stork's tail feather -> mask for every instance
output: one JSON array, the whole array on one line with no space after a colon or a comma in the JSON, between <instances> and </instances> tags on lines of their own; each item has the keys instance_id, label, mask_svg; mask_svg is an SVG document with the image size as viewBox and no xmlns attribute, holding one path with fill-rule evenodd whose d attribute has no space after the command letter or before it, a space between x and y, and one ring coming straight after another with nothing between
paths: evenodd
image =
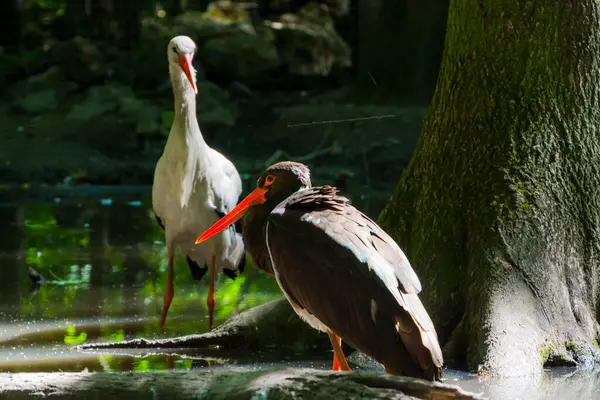
<instances>
[{"instance_id":1,"label":"stork's tail feather","mask_svg":"<svg viewBox=\"0 0 600 400\"><path fill-rule=\"evenodd\" d=\"M409 353L413 359L419 366L423 372L425 378L433 380L441 380L443 373L443 357L434 326L430 318L417 295L403 294L403 297L409 308L408 313L394 317L395 327Z\"/></svg>"},{"instance_id":2,"label":"stork's tail feather","mask_svg":"<svg viewBox=\"0 0 600 400\"><path fill-rule=\"evenodd\" d=\"M245 268L246 262L246 257L245 253L244 253L241 258L239 263L238 264L237 268L240 273L243 273Z\"/></svg>"},{"instance_id":3,"label":"stork's tail feather","mask_svg":"<svg viewBox=\"0 0 600 400\"><path fill-rule=\"evenodd\" d=\"M160 226L164 231L165 227L162 221L154 211L154 216L159 226Z\"/></svg>"},{"instance_id":4,"label":"stork's tail feather","mask_svg":"<svg viewBox=\"0 0 600 400\"><path fill-rule=\"evenodd\" d=\"M200 267L200 265L194 261L189 257L186 257L186 260L193 278L194 280L199 281L204 277L208 270L208 266Z\"/></svg>"},{"instance_id":5,"label":"stork's tail feather","mask_svg":"<svg viewBox=\"0 0 600 400\"><path fill-rule=\"evenodd\" d=\"M222 271L223 274L232 280L234 280L237 278L238 274L236 270L228 269L229 268L224 268Z\"/></svg>"}]
</instances>

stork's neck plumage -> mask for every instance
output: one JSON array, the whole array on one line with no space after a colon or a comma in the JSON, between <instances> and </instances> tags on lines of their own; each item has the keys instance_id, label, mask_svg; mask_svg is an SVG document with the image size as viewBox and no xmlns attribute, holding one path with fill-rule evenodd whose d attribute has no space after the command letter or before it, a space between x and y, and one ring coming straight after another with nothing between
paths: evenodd
<instances>
[{"instance_id":1,"label":"stork's neck plumage","mask_svg":"<svg viewBox=\"0 0 600 400\"><path fill-rule=\"evenodd\" d=\"M181 172L181 195L180 200L182 208L187 205L191 195L194 191L196 184L201 181L209 163L209 148L202 135L196 116L196 96L189 81L179 66L170 64L169 68L175 103L173 125L168 139L172 141L176 150L173 154L175 158L170 161L178 164L185 160L185 166Z\"/></svg>"},{"instance_id":2,"label":"stork's neck plumage","mask_svg":"<svg viewBox=\"0 0 600 400\"><path fill-rule=\"evenodd\" d=\"M169 66L171 80L174 96L174 125L178 127L179 134L184 134L189 147L193 142L196 146L200 145L205 152L207 146L200 130L196 115L196 95L189 81L179 66L173 65Z\"/></svg>"},{"instance_id":3,"label":"stork's neck plumage","mask_svg":"<svg viewBox=\"0 0 600 400\"><path fill-rule=\"evenodd\" d=\"M243 240L246 250L250 253L256 266L266 272L272 275L274 274L266 243L266 225L269 214L272 208L265 204L251 207L244 219L242 232Z\"/></svg>"}]
</instances>

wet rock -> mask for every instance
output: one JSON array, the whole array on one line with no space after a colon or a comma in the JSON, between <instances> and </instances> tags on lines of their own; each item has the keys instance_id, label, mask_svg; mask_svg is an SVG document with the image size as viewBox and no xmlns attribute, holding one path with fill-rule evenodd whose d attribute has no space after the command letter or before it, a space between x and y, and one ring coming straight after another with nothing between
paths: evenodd
<instances>
[{"instance_id":1,"label":"wet rock","mask_svg":"<svg viewBox=\"0 0 600 400\"><path fill-rule=\"evenodd\" d=\"M225 132L235 124L239 116L238 110L229 93L215 84L208 81L203 81L198 83L197 109L197 117L203 133L210 139Z\"/></svg>"},{"instance_id":2,"label":"wet rock","mask_svg":"<svg viewBox=\"0 0 600 400\"><path fill-rule=\"evenodd\" d=\"M49 57L45 54L44 50L25 50L17 54L18 55L5 53L0 50L0 89L7 86L14 82L42 72L47 69L49 65L48 60Z\"/></svg>"},{"instance_id":3,"label":"wet rock","mask_svg":"<svg viewBox=\"0 0 600 400\"><path fill-rule=\"evenodd\" d=\"M280 58L274 43L274 37L269 29L255 29L246 10L238 5L217 6L215 2L210 4L206 12L186 12L176 18L177 31L181 34L185 34L191 37L197 44L200 50L196 55L205 69L208 76L227 81L242 80L254 80L267 75L278 68L280 64Z\"/></svg>"},{"instance_id":4,"label":"wet rock","mask_svg":"<svg viewBox=\"0 0 600 400\"><path fill-rule=\"evenodd\" d=\"M66 116L66 120L80 127L87 135L77 135L76 139L113 157L130 157L134 153L144 149L146 140L144 137L160 136L162 131L161 120L161 109L148 100L137 98L131 87L115 84L109 84L102 86L94 86L89 89L82 100L71 107Z\"/></svg>"},{"instance_id":5,"label":"wet rock","mask_svg":"<svg viewBox=\"0 0 600 400\"><path fill-rule=\"evenodd\" d=\"M228 90L228 91L234 98L239 99L249 98L252 96L252 92L250 88L249 88L243 83L238 81L234 81L229 85Z\"/></svg>"},{"instance_id":6,"label":"wet rock","mask_svg":"<svg viewBox=\"0 0 600 400\"><path fill-rule=\"evenodd\" d=\"M33 76L23 81L14 84L10 86L8 91L16 110L36 114L56 110L59 102L63 100L68 94L74 91L78 87L75 83L65 81L63 76L57 67L51 67L44 72Z\"/></svg>"},{"instance_id":7,"label":"wet rock","mask_svg":"<svg viewBox=\"0 0 600 400\"><path fill-rule=\"evenodd\" d=\"M240 28L234 33L227 36L206 40L201 59L206 68L207 72L228 80L257 80L276 70L280 64L280 58L273 41L274 37L269 31L262 30L257 32ZM247 26L243 24L239 27Z\"/></svg>"},{"instance_id":8,"label":"wet rock","mask_svg":"<svg viewBox=\"0 0 600 400\"><path fill-rule=\"evenodd\" d=\"M306 4L295 13L286 13L268 21L253 20L246 5L225 1L211 3L206 12L187 12L176 18L177 30L180 34L187 34L195 40L201 50L197 54L209 77L230 82L236 80L255 82L267 78L283 64L287 72L294 75L309 76L325 76L340 68L345 68L351 66L351 52L349 47L334 29L333 14L329 6L324 2L311 2ZM340 7L335 6L336 15L340 13Z\"/></svg>"},{"instance_id":9,"label":"wet rock","mask_svg":"<svg viewBox=\"0 0 600 400\"><path fill-rule=\"evenodd\" d=\"M253 6L249 3L239 2L235 2L231 0L218 0L208 4L204 15L212 19L225 21L244 22L249 20L250 16L247 10Z\"/></svg>"},{"instance_id":10,"label":"wet rock","mask_svg":"<svg viewBox=\"0 0 600 400\"><path fill-rule=\"evenodd\" d=\"M294 13L309 3L318 3L327 5L331 14L337 17L342 16L347 14L350 8L350 0L276 0L265 2L262 8L264 14L272 16L273 15L280 15L284 13Z\"/></svg>"},{"instance_id":11,"label":"wet rock","mask_svg":"<svg viewBox=\"0 0 600 400\"><path fill-rule=\"evenodd\" d=\"M124 140L127 139L134 148L139 144L140 139L139 134L149 138L158 137L162 134L168 134L173 120L172 101L161 103L154 103L149 100L138 98L130 87L117 84L108 84L103 86L94 86L87 91L82 101L74 104L67 114L67 120L79 123L83 126L95 126L91 130L98 129L101 124L109 131L104 133L101 138L93 139L96 144L115 151L113 141L106 138L113 135L115 139L122 146L126 148ZM208 81L202 81L198 83L197 110L197 118L204 134L209 138L219 134L234 125L238 117L238 112L227 91ZM127 135L123 138L123 132L132 132L138 135ZM172 108L165 111L164 107ZM101 141L106 142L102 146Z\"/></svg>"},{"instance_id":12,"label":"wet rock","mask_svg":"<svg viewBox=\"0 0 600 400\"><path fill-rule=\"evenodd\" d=\"M83 101L74 105L66 116L68 120L81 121L89 121L106 114L111 111L115 111L119 107L121 103L126 103L131 99L136 97L130 87L118 85L105 85L103 86L96 86L91 88L87 91Z\"/></svg>"},{"instance_id":13,"label":"wet rock","mask_svg":"<svg viewBox=\"0 0 600 400\"><path fill-rule=\"evenodd\" d=\"M279 120L275 125L274 132L269 137L270 141L277 142L282 149L293 149L293 156L297 158L316 151L317 147L329 150L322 155L328 157L337 156L347 160L355 160L367 156L369 160L378 164L383 161L388 162L408 161L419 135L421 123L425 110L421 108L404 108L388 106L357 106L352 104L324 103L318 103L276 108L275 113L279 116ZM376 152L376 158L369 157L372 152Z\"/></svg>"},{"instance_id":14,"label":"wet rock","mask_svg":"<svg viewBox=\"0 0 600 400\"><path fill-rule=\"evenodd\" d=\"M141 40L129 51L119 54L119 58L114 64L114 79L133 87L138 91L170 92L171 88L168 74L167 51L167 46L170 40L180 32L152 19L142 20ZM194 66L197 72L195 77L198 81L204 79L204 71L202 65L194 59ZM151 64L155 68L146 68Z\"/></svg>"},{"instance_id":15,"label":"wet rock","mask_svg":"<svg viewBox=\"0 0 600 400\"><path fill-rule=\"evenodd\" d=\"M351 55L351 49L335 30L332 16L327 5L322 3L312 2L302 8L297 14L288 13L281 15L278 19L268 23L276 36L276 45L282 60L290 74L306 76L328 76L336 69L350 67L352 62Z\"/></svg>"},{"instance_id":16,"label":"wet rock","mask_svg":"<svg viewBox=\"0 0 600 400\"><path fill-rule=\"evenodd\" d=\"M224 107L220 106L219 107L213 108L201 114L197 115L198 120L200 125L208 129L213 131L215 135L219 133L214 131L221 131L225 129L230 128L235 125L236 115L228 109Z\"/></svg>"},{"instance_id":17,"label":"wet rock","mask_svg":"<svg viewBox=\"0 0 600 400\"><path fill-rule=\"evenodd\" d=\"M239 30L243 30L252 32L251 20L245 4L223 0L209 3L205 12L193 11L189 11L179 15L175 20L177 31L184 31L179 34L185 34L200 42L210 38L225 36L235 33Z\"/></svg>"},{"instance_id":18,"label":"wet rock","mask_svg":"<svg viewBox=\"0 0 600 400\"><path fill-rule=\"evenodd\" d=\"M202 43L209 38L227 35L234 33L238 28L237 24L226 21L221 21L211 18L203 12L197 11L188 11L181 14L175 18L175 30L180 34L190 36L198 44Z\"/></svg>"},{"instance_id":19,"label":"wet rock","mask_svg":"<svg viewBox=\"0 0 600 400\"><path fill-rule=\"evenodd\" d=\"M47 111L51 111L57 108L57 95L55 89L49 89L27 94L16 100L15 105L23 111L33 114L35 114Z\"/></svg>"},{"instance_id":20,"label":"wet rock","mask_svg":"<svg viewBox=\"0 0 600 400\"><path fill-rule=\"evenodd\" d=\"M125 120L135 123L135 133L140 134L156 134L161 131L160 116L160 109L149 101L144 99L138 99L134 97L121 99L119 106L119 111Z\"/></svg>"},{"instance_id":21,"label":"wet rock","mask_svg":"<svg viewBox=\"0 0 600 400\"><path fill-rule=\"evenodd\" d=\"M198 90L197 101L197 109L200 113L217 105L221 105L226 103L230 101L231 97L229 93L216 84L209 81L203 81L197 83Z\"/></svg>"},{"instance_id":22,"label":"wet rock","mask_svg":"<svg viewBox=\"0 0 600 400\"><path fill-rule=\"evenodd\" d=\"M16 83L11 86L11 94L16 95L20 93L38 91L50 89L54 89L65 84L64 76L57 67L54 66L41 73L31 76L27 79ZM70 84L71 90L73 87L74 84Z\"/></svg>"},{"instance_id":23,"label":"wet rock","mask_svg":"<svg viewBox=\"0 0 600 400\"><path fill-rule=\"evenodd\" d=\"M99 117L112 118L126 124L133 124L135 133L157 133L161 131L160 121L161 115L161 110L149 101L144 99L137 99L131 88L123 85L112 85L98 86L89 89L83 101L73 106L67 115L67 120L89 123Z\"/></svg>"},{"instance_id":24,"label":"wet rock","mask_svg":"<svg viewBox=\"0 0 600 400\"><path fill-rule=\"evenodd\" d=\"M104 56L94 43L82 37L76 37L70 40L56 43L53 47L51 53L51 58L54 64L57 65L67 79L80 83L87 84L106 76L107 68L105 62Z\"/></svg>"}]
</instances>

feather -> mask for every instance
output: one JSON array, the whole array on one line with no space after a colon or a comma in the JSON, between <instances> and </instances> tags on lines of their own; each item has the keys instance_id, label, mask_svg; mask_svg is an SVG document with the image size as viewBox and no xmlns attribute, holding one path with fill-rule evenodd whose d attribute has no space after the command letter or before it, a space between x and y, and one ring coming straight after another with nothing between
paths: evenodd
<instances>
[{"instance_id":1,"label":"feather","mask_svg":"<svg viewBox=\"0 0 600 400\"><path fill-rule=\"evenodd\" d=\"M439 379L442 373L443 359L433 324L417 295L421 289L421 284L401 249L378 225L351 205L348 199L337 195L334 188L326 186L308 188L292 195L278 205L268 216L267 235L272 265L279 284L296 311L308 322L314 317L350 344L383 363L388 372L430 379ZM319 323L313 322L312 327L318 327Z\"/></svg>"}]
</instances>

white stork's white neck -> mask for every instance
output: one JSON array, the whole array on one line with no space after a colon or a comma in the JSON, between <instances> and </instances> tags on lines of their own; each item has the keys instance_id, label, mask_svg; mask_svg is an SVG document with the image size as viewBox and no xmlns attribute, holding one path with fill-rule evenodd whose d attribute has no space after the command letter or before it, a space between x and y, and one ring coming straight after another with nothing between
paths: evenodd
<instances>
[{"instance_id":1,"label":"white stork's white neck","mask_svg":"<svg viewBox=\"0 0 600 400\"><path fill-rule=\"evenodd\" d=\"M188 79L179 66L174 65L170 65L169 68L173 90L175 107L173 126L169 136L174 135L172 139L184 146L182 147L176 146L187 154L178 154L177 157L185 157L186 162L184 171L181 177L181 206L184 207L187 203L197 183L209 162L209 148L202 135L196 116L196 96L192 87Z\"/></svg>"},{"instance_id":2,"label":"white stork's white neck","mask_svg":"<svg viewBox=\"0 0 600 400\"><path fill-rule=\"evenodd\" d=\"M174 122L179 128L181 134L185 133L186 139L194 139L205 147L207 146L201 134L196 115L196 95L188 79L179 66L170 65L169 68L173 90L175 106L174 113Z\"/></svg>"}]
</instances>

